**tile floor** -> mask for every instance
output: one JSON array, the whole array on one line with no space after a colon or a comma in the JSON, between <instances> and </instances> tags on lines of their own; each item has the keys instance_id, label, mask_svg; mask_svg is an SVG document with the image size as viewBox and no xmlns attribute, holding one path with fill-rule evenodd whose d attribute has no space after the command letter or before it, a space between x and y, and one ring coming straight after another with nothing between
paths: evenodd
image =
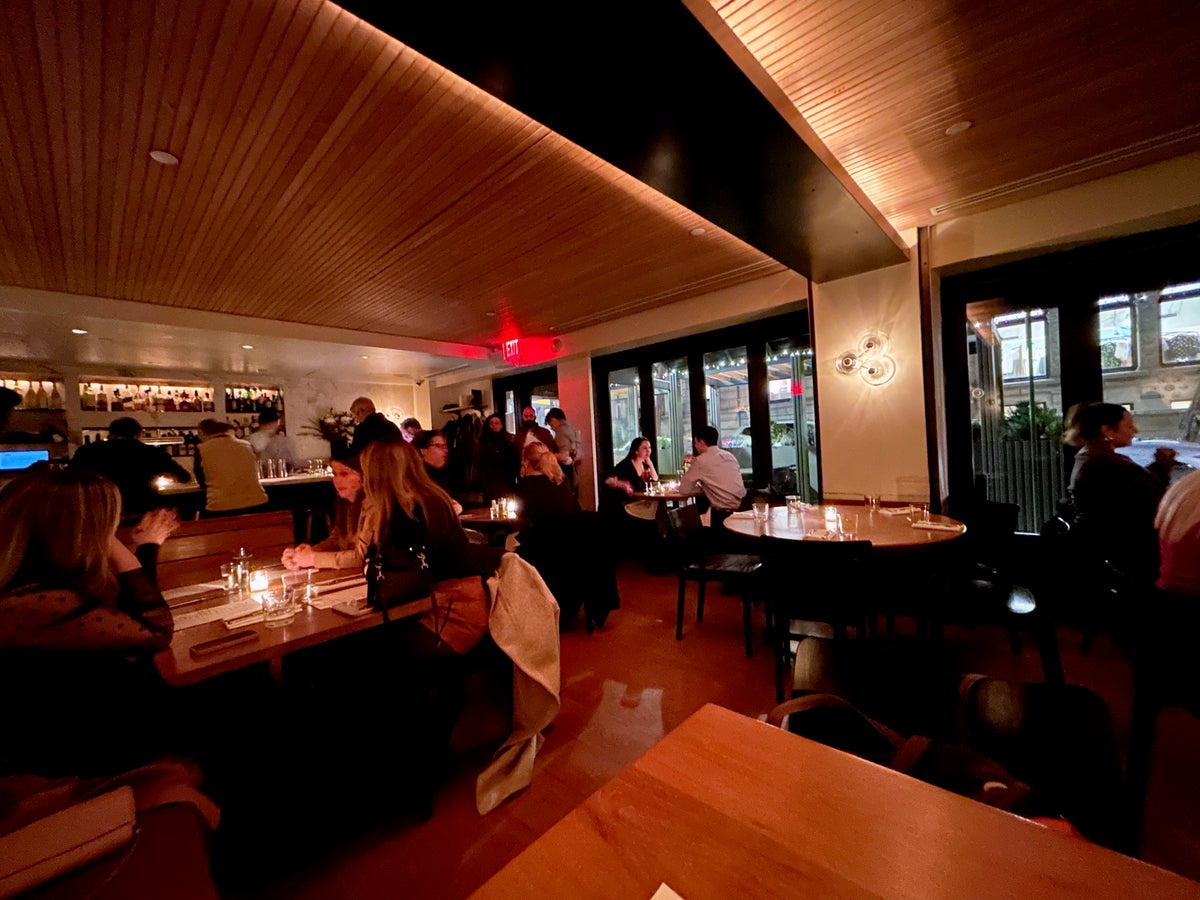
<instances>
[{"instance_id":1,"label":"tile floor","mask_svg":"<svg viewBox=\"0 0 1200 900\"><path fill-rule=\"evenodd\" d=\"M562 709L538 758L536 778L530 787L484 818L474 809L474 776L490 756L488 747L459 755L452 777L437 793L434 818L422 823L400 808L371 824L348 822L282 873L254 886L222 884L225 896L323 900L327 898L463 898L619 770L702 705L711 702L757 717L774 706L773 665L769 654L758 647L754 659L746 659L742 648L740 603L712 591L703 625L690 624L681 643L673 638L676 581L670 576L650 575L630 563L620 569L622 608L614 612L604 629L588 636L581 625L562 634ZM1193 772L1200 745L1200 724L1185 714L1169 711L1161 717L1142 856L1192 878L1200 878L1200 777ZM1087 657L1079 656L1079 635L1063 628L1059 636L1068 680L1091 687L1109 702L1123 747L1130 715L1130 672L1113 644L1100 638ZM1002 630L983 626L970 631L951 629L947 636L948 651L964 671L982 671L996 676L1041 680L1037 657L1031 646L1015 657Z\"/></svg>"}]
</instances>

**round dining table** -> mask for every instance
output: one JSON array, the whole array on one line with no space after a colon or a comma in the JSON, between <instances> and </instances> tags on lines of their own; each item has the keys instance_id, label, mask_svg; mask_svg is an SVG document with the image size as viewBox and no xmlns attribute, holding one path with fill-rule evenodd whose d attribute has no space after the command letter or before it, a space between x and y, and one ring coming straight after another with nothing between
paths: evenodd
<instances>
[{"instance_id":1,"label":"round dining table","mask_svg":"<svg viewBox=\"0 0 1200 900\"><path fill-rule=\"evenodd\" d=\"M873 510L861 505L827 505L805 505L791 514L785 506L770 507L765 521L754 520L752 511L735 512L724 520L724 526L732 532L749 537L766 537L789 541L812 540L832 540L826 528L826 510L833 510L842 517L844 540L867 540L876 548L918 548L952 541L967 532L962 522L946 516L931 513L925 521L917 511L908 512L905 508L884 508Z\"/></svg>"}]
</instances>

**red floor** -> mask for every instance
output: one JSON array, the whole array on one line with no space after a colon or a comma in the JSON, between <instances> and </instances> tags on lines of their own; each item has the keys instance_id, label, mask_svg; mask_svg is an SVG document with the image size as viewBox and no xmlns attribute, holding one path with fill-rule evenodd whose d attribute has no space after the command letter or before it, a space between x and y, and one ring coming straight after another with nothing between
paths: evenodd
<instances>
[{"instance_id":1,"label":"red floor","mask_svg":"<svg viewBox=\"0 0 1200 900\"><path fill-rule=\"evenodd\" d=\"M349 840L265 886L243 891L227 886L226 896L309 898L465 897L588 795L703 704L713 702L754 717L774 706L773 667L769 654L759 647L753 660L743 656L740 602L712 592L703 625L690 624L681 643L673 636L676 581L671 576L649 576L631 564L621 572L622 609L614 612L603 630L588 636L580 626L562 635L562 709L538 758L538 773L531 787L486 817L479 816L474 807L474 777L490 755L484 750L461 755L452 779L437 795L433 820L421 824L403 811L367 832L348 822ZM1193 878L1200 878L1200 782L1191 765L1200 749L1200 724L1185 714L1168 711L1161 718L1143 847L1144 858ZM1130 670L1111 643L1099 638L1088 657L1080 657L1078 635L1063 629L1059 636L1067 679L1094 689L1109 703L1123 747L1130 715ZM1001 629L982 627L970 631L950 630L947 643L961 670L1040 681L1039 661L1031 647L1014 657Z\"/></svg>"}]
</instances>

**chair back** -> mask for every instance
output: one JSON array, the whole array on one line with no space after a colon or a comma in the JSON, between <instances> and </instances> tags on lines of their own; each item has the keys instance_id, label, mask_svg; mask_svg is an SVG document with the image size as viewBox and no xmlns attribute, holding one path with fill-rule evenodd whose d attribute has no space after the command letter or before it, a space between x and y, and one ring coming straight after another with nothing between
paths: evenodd
<instances>
[{"instance_id":1,"label":"chair back","mask_svg":"<svg viewBox=\"0 0 1200 900\"><path fill-rule=\"evenodd\" d=\"M696 505L689 503L667 511L666 517L667 527L665 538L668 551L677 567L683 567L702 561L707 549L706 530L700 518L700 514Z\"/></svg>"}]
</instances>

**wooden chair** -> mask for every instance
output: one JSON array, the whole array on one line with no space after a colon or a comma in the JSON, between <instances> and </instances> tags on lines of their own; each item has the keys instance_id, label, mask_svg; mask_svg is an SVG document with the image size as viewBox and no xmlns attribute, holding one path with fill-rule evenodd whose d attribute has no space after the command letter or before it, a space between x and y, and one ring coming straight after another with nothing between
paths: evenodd
<instances>
[{"instance_id":1,"label":"wooden chair","mask_svg":"<svg viewBox=\"0 0 1200 900\"><path fill-rule=\"evenodd\" d=\"M184 522L163 544L158 555L157 576L159 587L164 590L219 578L219 566L243 549L254 556L256 563L278 563L283 549L294 544L293 515L288 509ZM130 529L122 529L117 535L124 543L130 540Z\"/></svg>"},{"instance_id":2,"label":"wooden chair","mask_svg":"<svg viewBox=\"0 0 1200 900\"><path fill-rule=\"evenodd\" d=\"M702 622L706 587L709 581L741 591L744 625L745 654L750 658L753 654L751 608L753 588L763 565L761 556L737 553L709 552L707 531L702 524L699 511L694 504L687 504L667 512L667 547L676 567L678 578L678 591L676 639L682 640L686 594L688 581L697 581L698 591L696 622Z\"/></svg>"},{"instance_id":3,"label":"wooden chair","mask_svg":"<svg viewBox=\"0 0 1200 900\"><path fill-rule=\"evenodd\" d=\"M862 573L870 571L872 546L869 541L788 541L777 547L770 561L771 584L767 592L768 621L776 646L776 699L782 703L793 657L792 644L809 637L808 632L793 630L794 621L821 622L831 624L835 638L843 641L847 636L847 626L854 625L857 635L866 635L868 612L872 608L870 592L877 589L861 578Z\"/></svg>"}]
</instances>

